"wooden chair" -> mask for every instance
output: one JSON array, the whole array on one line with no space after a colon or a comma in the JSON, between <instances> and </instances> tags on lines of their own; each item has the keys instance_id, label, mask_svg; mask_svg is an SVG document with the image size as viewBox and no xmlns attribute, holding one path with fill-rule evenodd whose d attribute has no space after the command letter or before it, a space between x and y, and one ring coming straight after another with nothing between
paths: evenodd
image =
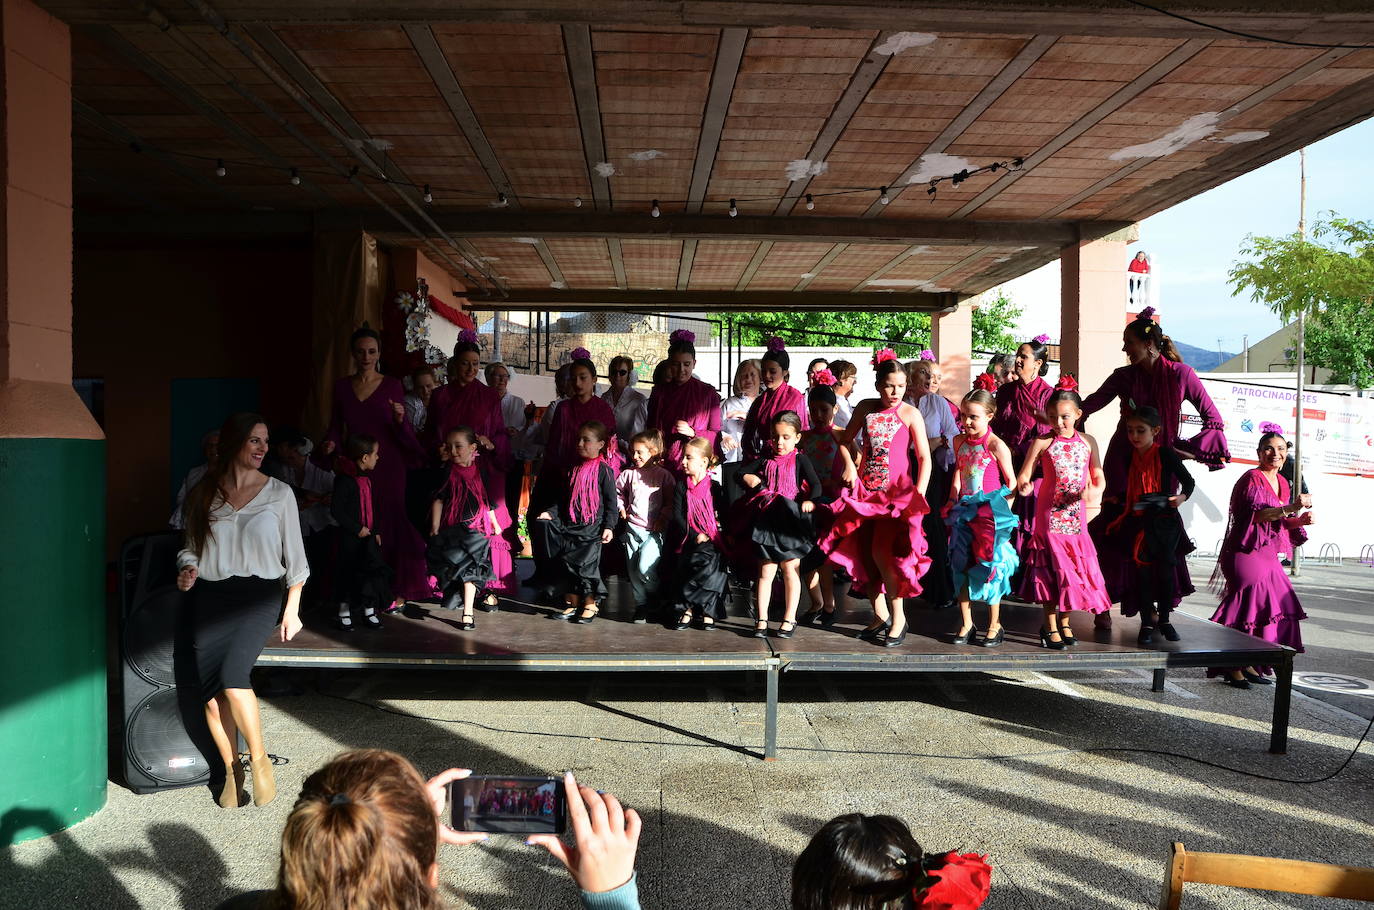
<instances>
[{"instance_id":1,"label":"wooden chair","mask_svg":"<svg viewBox=\"0 0 1374 910\"><path fill-rule=\"evenodd\" d=\"M1189 882L1374 902L1374 869L1237 854L1187 852L1182 843L1174 842L1159 906L1160 910L1179 910L1184 883Z\"/></svg>"}]
</instances>

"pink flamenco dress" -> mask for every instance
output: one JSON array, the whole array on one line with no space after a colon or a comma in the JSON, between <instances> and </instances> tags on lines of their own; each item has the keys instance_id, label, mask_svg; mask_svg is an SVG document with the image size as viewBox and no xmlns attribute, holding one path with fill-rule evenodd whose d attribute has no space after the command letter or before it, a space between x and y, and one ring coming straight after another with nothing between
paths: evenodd
<instances>
[{"instance_id":1,"label":"pink flamenco dress","mask_svg":"<svg viewBox=\"0 0 1374 910\"><path fill-rule=\"evenodd\" d=\"M1051 432L1053 428L1046 422L1045 405L1054 390L1044 379L1037 377L1027 384L1018 378L1003 384L996 392L996 414L990 423L990 430L1010 448L1013 474L1019 474L1026 456L1036 439ZM1032 479L1032 493L1028 496L1020 496L1012 503L1012 509L1018 518L1018 527L1013 531L1012 545L1019 552L1023 552L1032 535L1035 518L1038 512L1037 501L1042 480L1038 472Z\"/></svg>"},{"instance_id":2,"label":"pink flamenco dress","mask_svg":"<svg viewBox=\"0 0 1374 910\"><path fill-rule=\"evenodd\" d=\"M1043 480L1036 506L1034 529L1023 551L1024 572L1019 593L1025 600L1055 607L1058 613L1079 610L1095 613L1106 613L1111 606L1096 549L1087 528L1086 508L1082 496L1091 481L1091 448L1080 434L1065 438L1056 436L1040 456L1040 467Z\"/></svg>"},{"instance_id":3,"label":"pink flamenco dress","mask_svg":"<svg viewBox=\"0 0 1374 910\"><path fill-rule=\"evenodd\" d=\"M1259 469L1252 469L1241 476L1233 489L1230 506L1230 518L1213 581L1222 580L1221 599L1211 621L1293 649L1300 653L1304 651L1299 623L1306 615L1287 575L1283 570L1279 554L1302 544L1307 538L1306 531L1291 519L1255 520L1259 510L1289 505L1290 489L1287 480L1279 475L1277 493ZM1224 674L1224 669L1210 668L1208 676ZM1273 674L1270 667L1255 667L1264 675Z\"/></svg>"},{"instance_id":4,"label":"pink flamenco dress","mask_svg":"<svg viewBox=\"0 0 1374 910\"><path fill-rule=\"evenodd\" d=\"M990 430L977 440L964 437L955 451L955 469L960 475L960 498L949 506L950 554L956 593L968 589L970 600L996 605L1010 591L1012 579L1019 565L1019 556L1009 540L1019 521L1006 501L1010 491L1002 482L998 463L987 446L992 435Z\"/></svg>"},{"instance_id":5,"label":"pink flamenco dress","mask_svg":"<svg viewBox=\"0 0 1374 910\"><path fill-rule=\"evenodd\" d=\"M884 592L891 597L918 597L921 592L919 581L930 565L921 518L930 510L924 497L916 487L908 459L912 443L909 430L900 417L900 403L888 409L869 413L865 418L863 463L860 468L858 490L844 489L832 507L835 518L819 547L871 597L882 590L882 577L869 574L869 559L894 559L900 590Z\"/></svg>"}]
</instances>

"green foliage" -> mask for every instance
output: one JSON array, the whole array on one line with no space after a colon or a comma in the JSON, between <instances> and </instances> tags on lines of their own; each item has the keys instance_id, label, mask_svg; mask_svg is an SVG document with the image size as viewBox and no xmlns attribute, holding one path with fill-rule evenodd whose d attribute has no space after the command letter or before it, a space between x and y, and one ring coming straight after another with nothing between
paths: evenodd
<instances>
[{"instance_id":1,"label":"green foliage","mask_svg":"<svg viewBox=\"0 0 1374 910\"><path fill-rule=\"evenodd\" d=\"M772 312L735 315L739 342L747 346L762 346L767 338L775 334L784 338L791 345L800 345L808 341L817 346L891 346L901 359L911 359L930 346L932 320L928 314L911 312ZM973 313L973 347L977 350L1011 350L1016 346L1009 331L1022 310L999 290L995 299L981 301ZM826 334L856 336L860 339L848 343L844 338L828 338Z\"/></svg>"},{"instance_id":2,"label":"green foliage","mask_svg":"<svg viewBox=\"0 0 1374 910\"><path fill-rule=\"evenodd\" d=\"M1247 237L1239 253L1251 260L1235 264L1229 274L1234 296L1248 290L1252 301L1262 303L1288 322L1302 313L1306 316L1305 359L1332 372L1339 378L1360 386L1374 385L1374 224L1341 218L1330 212L1330 219L1316 224L1309 239L1297 233L1281 237Z\"/></svg>"}]
</instances>

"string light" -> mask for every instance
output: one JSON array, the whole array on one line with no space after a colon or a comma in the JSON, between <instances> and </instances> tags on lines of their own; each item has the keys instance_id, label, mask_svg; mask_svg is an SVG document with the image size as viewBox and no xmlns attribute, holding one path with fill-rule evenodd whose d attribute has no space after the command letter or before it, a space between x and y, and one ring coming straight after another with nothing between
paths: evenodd
<instances>
[{"instance_id":1,"label":"string light","mask_svg":"<svg viewBox=\"0 0 1374 910\"><path fill-rule=\"evenodd\" d=\"M290 171L289 183L294 186L299 186L301 182L301 179L296 168L292 167Z\"/></svg>"},{"instance_id":2,"label":"string light","mask_svg":"<svg viewBox=\"0 0 1374 910\"><path fill-rule=\"evenodd\" d=\"M581 208L583 205L583 200L580 196L574 198L573 203L574 208Z\"/></svg>"},{"instance_id":3,"label":"string light","mask_svg":"<svg viewBox=\"0 0 1374 910\"><path fill-rule=\"evenodd\" d=\"M736 202L736 199L732 198L729 201L728 213L731 218L738 216L738 210Z\"/></svg>"},{"instance_id":4,"label":"string light","mask_svg":"<svg viewBox=\"0 0 1374 910\"><path fill-rule=\"evenodd\" d=\"M498 194L498 198L495 204L496 207L508 207L508 200L506 195L502 192Z\"/></svg>"},{"instance_id":5,"label":"string light","mask_svg":"<svg viewBox=\"0 0 1374 910\"><path fill-rule=\"evenodd\" d=\"M880 188L879 203L884 206L889 204L891 200L888 194L888 188L884 186Z\"/></svg>"},{"instance_id":6,"label":"string light","mask_svg":"<svg viewBox=\"0 0 1374 910\"><path fill-rule=\"evenodd\" d=\"M805 197L805 206L806 210L811 211L815 209L815 203L812 194L808 193Z\"/></svg>"},{"instance_id":7,"label":"string light","mask_svg":"<svg viewBox=\"0 0 1374 910\"><path fill-rule=\"evenodd\" d=\"M216 164L215 173L217 177L226 177L227 171L223 159L216 159Z\"/></svg>"},{"instance_id":8,"label":"string light","mask_svg":"<svg viewBox=\"0 0 1374 910\"><path fill-rule=\"evenodd\" d=\"M430 204L433 202L433 198L429 184L424 184L422 198L425 204Z\"/></svg>"},{"instance_id":9,"label":"string light","mask_svg":"<svg viewBox=\"0 0 1374 910\"><path fill-rule=\"evenodd\" d=\"M654 199L651 204L650 213L653 218L659 218L661 214L659 203L657 199Z\"/></svg>"}]
</instances>

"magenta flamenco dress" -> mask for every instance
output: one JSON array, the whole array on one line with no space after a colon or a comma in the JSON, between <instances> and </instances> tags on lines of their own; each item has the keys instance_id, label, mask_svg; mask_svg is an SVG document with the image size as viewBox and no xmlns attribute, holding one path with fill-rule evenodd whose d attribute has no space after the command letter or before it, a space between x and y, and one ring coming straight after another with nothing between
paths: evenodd
<instances>
[{"instance_id":1,"label":"magenta flamenco dress","mask_svg":"<svg viewBox=\"0 0 1374 910\"><path fill-rule=\"evenodd\" d=\"M1303 652L1299 622L1306 616L1278 555L1302 544L1307 538L1306 530L1283 518L1262 522L1255 519L1258 510L1289 505L1290 488L1286 479L1279 475L1277 493L1262 473L1257 467L1243 474L1233 489L1230 505L1230 520L1216 570L1224 581L1220 594L1221 600L1210 621ZM1220 675L1224 670L1213 668L1208 671L1209 676ZM1272 674L1270 667L1256 667L1261 673Z\"/></svg>"},{"instance_id":2,"label":"magenta flamenco dress","mask_svg":"<svg viewBox=\"0 0 1374 910\"><path fill-rule=\"evenodd\" d=\"M1051 432L1053 428L1045 421L1045 405L1054 390L1043 378L1037 377L1027 384L1016 378L1001 386L996 392L996 414L990 422L990 430L1011 449L1013 477L1020 473L1026 456L1035 440ZM1017 515L1019 523L1012 536L1012 545L1022 553L1033 532L1033 524L1038 511L1036 505L1041 482L1040 475L1032 478L1032 493L1028 496L1020 496L1012 503L1012 510Z\"/></svg>"},{"instance_id":3,"label":"magenta flamenco dress","mask_svg":"<svg viewBox=\"0 0 1374 910\"><path fill-rule=\"evenodd\" d=\"M1028 601L1055 607L1060 612L1079 610L1095 613L1107 612L1111 605L1095 548L1087 529L1086 509L1082 496L1091 481L1091 449L1082 436L1075 433L1071 438L1055 437L1039 457L1043 481L1037 503L1033 532L1022 552L1025 569L1019 594Z\"/></svg>"},{"instance_id":4,"label":"magenta flamenco dress","mask_svg":"<svg viewBox=\"0 0 1374 910\"><path fill-rule=\"evenodd\" d=\"M679 419L692 427L694 435L706 438L714 449L721 426L721 399L716 389L694 377L681 384L669 382L655 387L648 403L647 426L659 429L663 436L665 448L661 462L680 480L685 476L682 467L683 448L690 438L677 433L674 428Z\"/></svg>"},{"instance_id":5,"label":"magenta flamenco dress","mask_svg":"<svg viewBox=\"0 0 1374 910\"><path fill-rule=\"evenodd\" d=\"M819 545L835 564L846 570L871 598L882 589L882 578L869 576L868 559L895 561L900 590L885 592L889 597L918 597L922 591L919 581L930 565L921 519L930 510L925 499L915 484L908 456L912 443L908 429L900 416L901 402L891 408L866 414L863 436L865 448L858 490L844 489L832 507L834 515L831 529Z\"/></svg>"},{"instance_id":6,"label":"magenta flamenco dress","mask_svg":"<svg viewBox=\"0 0 1374 910\"><path fill-rule=\"evenodd\" d=\"M334 383L331 419L324 440L334 443L337 454L350 435L367 435L378 439L379 462L371 474L375 533L381 535L381 556L394 572L393 593L408 600L428 600L434 591L428 580L425 542L407 516L405 505L406 469L419 464L424 456L409 421L396 422L392 402L403 402L405 393L400 380L385 376L372 394L360 401L354 391L350 377L343 377Z\"/></svg>"}]
</instances>

